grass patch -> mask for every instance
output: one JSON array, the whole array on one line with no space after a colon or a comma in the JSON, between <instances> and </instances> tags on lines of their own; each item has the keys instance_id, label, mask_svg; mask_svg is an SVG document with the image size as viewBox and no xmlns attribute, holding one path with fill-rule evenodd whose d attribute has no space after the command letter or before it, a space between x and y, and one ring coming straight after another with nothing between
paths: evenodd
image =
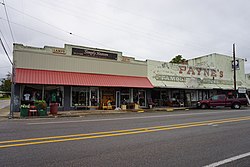
<instances>
[{"instance_id":1,"label":"grass patch","mask_svg":"<svg viewBox=\"0 0 250 167\"><path fill-rule=\"evenodd\" d=\"M0 100L10 100L10 97L0 97Z\"/></svg>"}]
</instances>

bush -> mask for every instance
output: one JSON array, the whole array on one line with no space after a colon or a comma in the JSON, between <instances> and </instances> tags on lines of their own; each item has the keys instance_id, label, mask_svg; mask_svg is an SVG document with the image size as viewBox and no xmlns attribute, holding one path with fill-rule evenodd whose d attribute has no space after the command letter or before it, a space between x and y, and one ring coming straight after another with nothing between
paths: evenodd
<instances>
[{"instance_id":1,"label":"bush","mask_svg":"<svg viewBox=\"0 0 250 167\"><path fill-rule=\"evenodd\" d=\"M41 109L46 110L47 109L47 105L45 100L36 100L34 104L35 105L37 109Z\"/></svg>"}]
</instances>

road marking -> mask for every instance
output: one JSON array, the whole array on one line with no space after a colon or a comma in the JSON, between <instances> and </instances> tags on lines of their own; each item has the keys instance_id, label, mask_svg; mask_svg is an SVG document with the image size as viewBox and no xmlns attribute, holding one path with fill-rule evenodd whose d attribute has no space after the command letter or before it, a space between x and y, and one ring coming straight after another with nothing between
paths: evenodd
<instances>
[{"instance_id":1,"label":"road marking","mask_svg":"<svg viewBox=\"0 0 250 167\"><path fill-rule=\"evenodd\" d=\"M215 167L231 162L236 161L236 160L244 158L250 156L250 152L243 154L233 157L227 159L217 162L214 163L209 165L203 166L206 167Z\"/></svg>"},{"instance_id":2,"label":"road marking","mask_svg":"<svg viewBox=\"0 0 250 167\"><path fill-rule=\"evenodd\" d=\"M227 113L236 112L236 111L221 111L219 112L213 112L199 113L183 114L162 115L147 116L137 117L132 117L120 118L116 118L100 119L84 120L68 121L61 121L45 122L38 122L26 123L29 125L36 125L53 124L62 124L73 123L90 122L94 122L109 121L126 120L143 119L157 118L166 117L173 117L186 116L201 115L218 114L223 113Z\"/></svg>"},{"instance_id":3,"label":"road marking","mask_svg":"<svg viewBox=\"0 0 250 167\"><path fill-rule=\"evenodd\" d=\"M15 140L1 141L0 142L0 149L3 148L14 147L32 145L51 143L56 143L61 142L72 141L90 139L108 137L136 134L153 132L170 130L188 128L193 127L206 126L209 124L219 124L235 122L244 121L250 120L250 116L246 116L248 117L242 117L223 119L215 120L211 120L198 122L194 122L179 124L177 124L162 126L147 127L131 129L102 132L89 133L83 134L78 134L59 136L42 137L38 138L31 138Z\"/></svg>"}]
</instances>

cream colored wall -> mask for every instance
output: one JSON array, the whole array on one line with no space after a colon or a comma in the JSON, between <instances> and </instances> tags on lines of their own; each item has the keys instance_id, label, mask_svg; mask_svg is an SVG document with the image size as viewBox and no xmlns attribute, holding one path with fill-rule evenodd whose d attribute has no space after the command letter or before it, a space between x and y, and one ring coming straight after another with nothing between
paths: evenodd
<instances>
[{"instance_id":1,"label":"cream colored wall","mask_svg":"<svg viewBox=\"0 0 250 167\"><path fill-rule=\"evenodd\" d=\"M104 59L92 58L81 56L74 56L70 55L71 51L70 46L66 46L65 54L56 54L52 53L53 47L37 48L29 47L25 47L21 45L16 45L14 48L14 61L17 68L27 68L32 69L51 70L61 71L76 72L88 73L107 74L115 75L138 76L147 76L147 69L146 62L140 62L136 63L136 61L132 61L128 62L119 61L122 57L120 52L118 52L118 61L114 60Z\"/></svg>"},{"instance_id":2,"label":"cream colored wall","mask_svg":"<svg viewBox=\"0 0 250 167\"><path fill-rule=\"evenodd\" d=\"M191 66L198 66L202 67L218 69L221 71L223 71L223 77L219 79L223 80L232 81L232 83L234 79L233 78L234 76L231 64L233 58L230 56L223 55L214 53L206 56L199 57L194 59L188 60L188 64ZM237 69L236 72L237 81L242 83L242 85L237 85L237 87L246 85L245 74L244 59L238 58L235 59L238 60L239 60L239 65L240 69Z\"/></svg>"},{"instance_id":3,"label":"cream colored wall","mask_svg":"<svg viewBox=\"0 0 250 167\"><path fill-rule=\"evenodd\" d=\"M194 59L188 61L188 65L180 64L175 64L166 62L147 60L148 68L148 77L153 85L156 87L182 88L195 89L195 88L200 89L211 89L215 88L222 89L233 89L233 72L231 64L232 58L228 56L214 54L214 55L205 56ZM238 58L240 63L240 68L237 72L236 77L237 75L237 87L247 87L247 82L245 78L244 69L244 60ZM204 71L208 71L208 75L206 72Z\"/></svg>"}]
</instances>

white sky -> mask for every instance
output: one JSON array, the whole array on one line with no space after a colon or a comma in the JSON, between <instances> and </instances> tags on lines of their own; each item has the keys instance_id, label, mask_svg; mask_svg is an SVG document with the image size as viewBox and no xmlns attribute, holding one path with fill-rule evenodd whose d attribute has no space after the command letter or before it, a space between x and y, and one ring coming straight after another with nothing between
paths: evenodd
<instances>
[{"instance_id":1,"label":"white sky","mask_svg":"<svg viewBox=\"0 0 250 167\"><path fill-rule=\"evenodd\" d=\"M250 24L249 20L250 16L250 0L147 0L74 0L70 1L60 0L5 0L6 7L15 43L20 43L26 45L40 47L48 46L63 47L65 43L114 50L123 52L123 55L134 57L141 60L150 59L154 60L169 61L178 54L182 54L185 59L189 59L212 53L219 53L228 55L232 55L232 44L236 43L236 56L249 59L245 64L245 72L250 74ZM0 36L4 43L9 54L12 59L12 45L13 41L6 17L4 6L0 3ZM11 66L0 44L0 78L5 77L8 71L11 71Z\"/></svg>"}]
</instances>

